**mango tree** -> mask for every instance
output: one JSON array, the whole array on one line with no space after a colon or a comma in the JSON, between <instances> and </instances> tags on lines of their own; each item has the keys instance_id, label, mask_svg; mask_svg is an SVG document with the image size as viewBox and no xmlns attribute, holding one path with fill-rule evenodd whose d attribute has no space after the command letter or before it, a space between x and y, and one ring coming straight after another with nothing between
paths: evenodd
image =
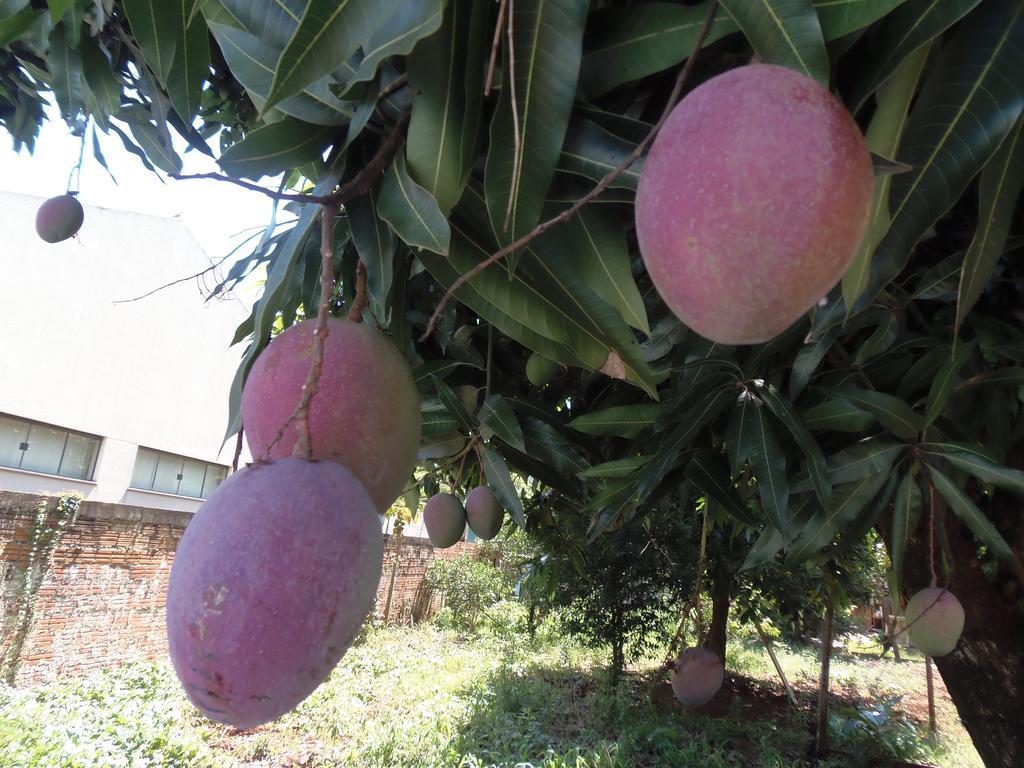
<instances>
[{"instance_id":1,"label":"mango tree","mask_svg":"<svg viewBox=\"0 0 1024 768\"><path fill-rule=\"evenodd\" d=\"M324 287L326 313L340 315L365 304L361 319L382 329L410 363L421 400L421 485L490 486L517 526L558 526L560 503L590 541L610 535L686 483L754 540L744 564L826 562L834 549L877 528L886 535L893 588L909 593L936 581L958 595L967 615L961 643L937 663L967 728L988 766L1018 766L1024 758L1024 671L1024 550L1021 389L1024 382L1020 250L1024 243L1020 193L1024 180L1024 5L1018 0L721 0L689 5L645 1L299 0L1 0L0 5L0 120L18 148L32 149L42 121L60 116L89 148L95 132L114 135L155 174L182 177L181 146L215 157L223 180L287 202L252 250L232 264L217 292L228 290L256 268L266 268L264 295L230 342L247 346L232 392L231 436L242 427L239 405L246 376L275 331L316 313ZM710 78L753 61L786 67L832 91L863 132L875 172L865 233L838 284L817 286L814 306L765 342L722 344L686 328L660 297L638 249L634 203L652 139L674 104ZM782 222L829 190L827 182L792 184L805 167L759 160L776 178L751 178ZM751 271L771 297L802 291L800 265L765 271L760 260L777 242L746 242ZM704 294L705 314L727 320L761 297L736 290L748 277L733 265L714 294ZM730 206L715 183L721 168L710 155L681 207L714 217ZM790 158L807 125L758 124L757 113L733 118L775 137L777 157ZM544 515L526 515L520 494L527 487L552 499ZM672 279L709 279L694 268Z\"/></svg>"}]
</instances>

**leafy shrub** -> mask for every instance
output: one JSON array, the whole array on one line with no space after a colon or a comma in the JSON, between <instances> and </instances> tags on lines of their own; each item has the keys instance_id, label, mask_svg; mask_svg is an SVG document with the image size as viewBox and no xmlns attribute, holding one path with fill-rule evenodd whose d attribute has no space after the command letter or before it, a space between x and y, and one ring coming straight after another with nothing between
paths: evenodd
<instances>
[{"instance_id":1,"label":"leafy shrub","mask_svg":"<svg viewBox=\"0 0 1024 768\"><path fill-rule=\"evenodd\" d=\"M856 755L857 765L872 765L883 759L913 761L926 756L915 725L905 716L894 711L903 696L890 696L876 701L869 706L841 708L831 714L829 723L836 747Z\"/></svg>"},{"instance_id":2,"label":"leafy shrub","mask_svg":"<svg viewBox=\"0 0 1024 768\"><path fill-rule=\"evenodd\" d=\"M425 577L425 583L428 589L442 597L446 610L442 611L438 619L441 624L465 631L474 631L481 613L487 610L503 597L511 596L511 588L505 575L491 563L465 556L448 560L442 559L435 560L428 566Z\"/></svg>"}]
</instances>

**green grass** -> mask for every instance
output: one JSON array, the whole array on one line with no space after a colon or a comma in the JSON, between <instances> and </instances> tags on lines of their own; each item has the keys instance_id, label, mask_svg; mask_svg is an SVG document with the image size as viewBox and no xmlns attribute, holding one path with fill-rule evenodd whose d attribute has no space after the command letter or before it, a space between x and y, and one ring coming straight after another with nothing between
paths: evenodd
<instances>
[{"instance_id":1,"label":"green grass","mask_svg":"<svg viewBox=\"0 0 1024 768\"><path fill-rule=\"evenodd\" d=\"M654 659L635 665L618 689L611 688L603 668L604 656L551 636L532 644L523 636L465 638L428 626L411 630L372 630L344 659L330 679L294 712L264 728L242 732L209 724L191 710L167 664L135 665L72 682L30 690L0 689L0 765L20 768L98 766L227 766L244 765L477 767L530 765L548 768L624 768L628 766L784 768L805 766L813 713L811 703L817 664L813 650L777 645L781 661L802 699L796 709L782 703L772 667L764 650L746 641L731 641L729 670L747 676L730 683L703 715L683 712L674 702ZM872 657L840 654L834 662L834 739L838 748L862 755L881 740L901 754L922 758L947 768L974 768L980 764L951 709L940 709L941 737L937 745L924 744L897 704L895 710L858 715L854 705L867 709L864 697L923 690L923 663L878 662ZM855 765L849 757L821 762L822 768Z\"/></svg>"}]
</instances>

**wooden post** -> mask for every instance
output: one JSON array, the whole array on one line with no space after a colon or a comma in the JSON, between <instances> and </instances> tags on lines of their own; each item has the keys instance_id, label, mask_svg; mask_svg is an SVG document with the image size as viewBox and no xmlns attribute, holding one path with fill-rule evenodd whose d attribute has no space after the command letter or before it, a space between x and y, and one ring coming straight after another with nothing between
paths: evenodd
<instances>
[{"instance_id":1,"label":"wooden post","mask_svg":"<svg viewBox=\"0 0 1024 768\"><path fill-rule=\"evenodd\" d=\"M830 659L832 647L834 610L831 586L826 586L826 610L822 635L821 661L818 697L818 715L816 739L816 750L818 755L822 757L829 749L828 726L828 704Z\"/></svg>"},{"instance_id":2,"label":"wooden post","mask_svg":"<svg viewBox=\"0 0 1024 768\"><path fill-rule=\"evenodd\" d=\"M760 622L756 622L755 625L756 630L770 657L783 684L789 701L795 706L798 704L793 690L779 662L771 644L770 639L764 631Z\"/></svg>"},{"instance_id":3,"label":"wooden post","mask_svg":"<svg viewBox=\"0 0 1024 768\"><path fill-rule=\"evenodd\" d=\"M933 738L937 733L937 725L935 705L932 658L929 656L925 656L926 670L927 689L929 722L929 733Z\"/></svg>"},{"instance_id":4,"label":"wooden post","mask_svg":"<svg viewBox=\"0 0 1024 768\"><path fill-rule=\"evenodd\" d=\"M387 626L392 602L392 598L400 562L402 547L404 540L404 526L397 524L394 535L397 541L395 557L393 563L387 596L384 610L383 623Z\"/></svg>"}]
</instances>

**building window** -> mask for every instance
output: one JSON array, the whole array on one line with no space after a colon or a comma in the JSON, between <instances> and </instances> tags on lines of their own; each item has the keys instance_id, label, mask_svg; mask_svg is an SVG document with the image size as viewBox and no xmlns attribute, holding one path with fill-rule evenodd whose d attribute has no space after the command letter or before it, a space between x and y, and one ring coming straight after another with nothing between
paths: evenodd
<instances>
[{"instance_id":1,"label":"building window","mask_svg":"<svg viewBox=\"0 0 1024 768\"><path fill-rule=\"evenodd\" d=\"M228 467L222 465L203 462L185 457L139 447L131 482L132 489L149 490L204 499L225 479Z\"/></svg>"},{"instance_id":2,"label":"building window","mask_svg":"<svg viewBox=\"0 0 1024 768\"><path fill-rule=\"evenodd\" d=\"M0 414L0 466L84 480L92 479L101 438L35 422Z\"/></svg>"}]
</instances>

